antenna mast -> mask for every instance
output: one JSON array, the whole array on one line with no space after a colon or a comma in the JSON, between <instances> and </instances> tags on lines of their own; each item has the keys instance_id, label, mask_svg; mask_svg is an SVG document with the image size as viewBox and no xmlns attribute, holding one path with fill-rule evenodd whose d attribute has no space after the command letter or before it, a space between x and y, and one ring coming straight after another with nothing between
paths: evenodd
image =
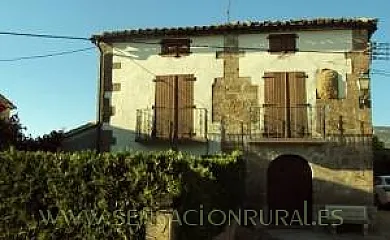
<instances>
[{"instance_id":1,"label":"antenna mast","mask_svg":"<svg viewBox=\"0 0 390 240\"><path fill-rule=\"evenodd\" d=\"M230 23L230 12L231 4L231 0L228 0L227 15L227 23Z\"/></svg>"}]
</instances>

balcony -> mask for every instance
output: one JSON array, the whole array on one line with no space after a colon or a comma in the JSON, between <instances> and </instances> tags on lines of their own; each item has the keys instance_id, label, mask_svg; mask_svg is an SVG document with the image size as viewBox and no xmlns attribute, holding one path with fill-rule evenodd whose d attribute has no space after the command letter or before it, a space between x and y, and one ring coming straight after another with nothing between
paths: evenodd
<instances>
[{"instance_id":1,"label":"balcony","mask_svg":"<svg viewBox=\"0 0 390 240\"><path fill-rule=\"evenodd\" d=\"M252 108L250 110L250 121L247 126L250 139L266 138L270 139L274 138L279 139L287 139L318 138L325 134L325 119L326 113L324 108L305 105L290 107L283 107L268 105Z\"/></svg>"},{"instance_id":2,"label":"balcony","mask_svg":"<svg viewBox=\"0 0 390 240\"><path fill-rule=\"evenodd\" d=\"M179 142L203 142L207 141L207 109L201 108L188 108L178 109L176 113L174 108L152 108L140 109L136 110L136 141L141 142L170 142L176 139Z\"/></svg>"},{"instance_id":3,"label":"balcony","mask_svg":"<svg viewBox=\"0 0 390 240\"><path fill-rule=\"evenodd\" d=\"M327 142L362 143L367 143L371 141L372 135L365 133L364 129L357 129L353 131L346 131L343 128L343 123L347 119L331 119L329 113L325 107L315 107L308 105L300 105L292 107L282 107L270 105L264 105L261 107L255 107L250 109L249 114L249 121L223 121L222 142L227 144L244 145L244 143L275 143L319 144Z\"/></svg>"}]
</instances>

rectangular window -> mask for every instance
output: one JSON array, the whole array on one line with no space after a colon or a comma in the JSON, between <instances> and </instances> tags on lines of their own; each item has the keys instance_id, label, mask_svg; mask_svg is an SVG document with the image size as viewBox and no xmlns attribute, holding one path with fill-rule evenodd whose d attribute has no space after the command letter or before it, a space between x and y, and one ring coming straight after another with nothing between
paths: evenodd
<instances>
[{"instance_id":1,"label":"rectangular window","mask_svg":"<svg viewBox=\"0 0 390 240\"><path fill-rule=\"evenodd\" d=\"M163 39L161 42L161 55L164 56L177 56L177 57L190 54L190 44L191 40L189 39L177 38L174 38L170 39Z\"/></svg>"},{"instance_id":2,"label":"rectangular window","mask_svg":"<svg viewBox=\"0 0 390 240\"><path fill-rule=\"evenodd\" d=\"M273 53L282 52L296 52L297 50L296 45L296 41L297 35L295 34L272 34L268 36L269 40L269 52Z\"/></svg>"},{"instance_id":3,"label":"rectangular window","mask_svg":"<svg viewBox=\"0 0 390 240\"><path fill-rule=\"evenodd\" d=\"M194 133L193 125L194 123L194 83L195 79L193 75L169 75L165 76L157 76L156 81L155 100L154 127L153 136L159 138L168 139L172 139L176 131L179 139L182 138L191 138Z\"/></svg>"}]
</instances>

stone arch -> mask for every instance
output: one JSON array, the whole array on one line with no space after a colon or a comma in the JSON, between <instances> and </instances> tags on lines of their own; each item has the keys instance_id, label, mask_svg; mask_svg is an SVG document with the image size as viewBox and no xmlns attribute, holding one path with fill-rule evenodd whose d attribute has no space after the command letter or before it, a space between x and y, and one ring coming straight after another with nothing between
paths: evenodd
<instances>
[{"instance_id":1,"label":"stone arch","mask_svg":"<svg viewBox=\"0 0 390 240\"><path fill-rule=\"evenodd\" d=\"M267 201L270 212L269 219L272 223L280 225L284 223L279 218L287 215L285 219L287 223L292 225L311 224L312 218L312 211L313 173L310 165L303 157L296 155L280 155L269 164L267 175Z\"/></svg>"}]
</instances>

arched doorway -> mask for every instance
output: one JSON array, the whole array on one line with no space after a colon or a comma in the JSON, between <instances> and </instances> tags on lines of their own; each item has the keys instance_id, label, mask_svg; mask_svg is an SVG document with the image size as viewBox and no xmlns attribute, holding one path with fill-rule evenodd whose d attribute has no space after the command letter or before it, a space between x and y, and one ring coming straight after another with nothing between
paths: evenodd
<instances>
[{"instance_id":1,"label":"arched doorway","mask_svg":"<svg viewBox=\"0 0 390 240\"><path fill-rule=\"evenodd\" d=\"M268 190L267 194L270 213L270 220L272 224L279 225L302 225L312 224L312 171L307 161L301 157L296 155L282 155L271 162L268 169L268 173L267 177L268 181Z\"/></svg>"}]
</instances>

